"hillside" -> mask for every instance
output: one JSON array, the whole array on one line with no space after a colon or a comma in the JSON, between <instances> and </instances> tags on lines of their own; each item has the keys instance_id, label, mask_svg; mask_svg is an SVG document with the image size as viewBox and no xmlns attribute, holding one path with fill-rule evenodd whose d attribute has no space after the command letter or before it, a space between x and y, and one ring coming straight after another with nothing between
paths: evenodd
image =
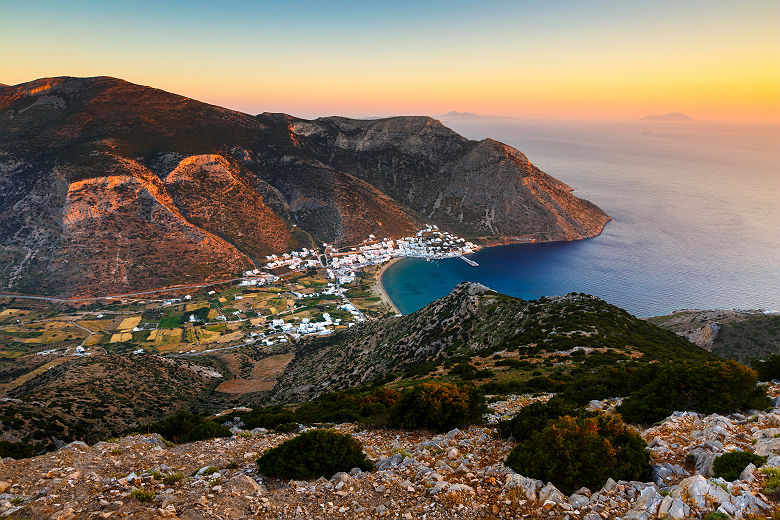
<instances>
[{"instance_id":1,"label":"hillside","mask_svg":"<svg viewBox=\"0 0 780 520\"><path fill-rule=\"evenodd\" d=\"M780 314L766 314L760 311L718 310L707 311L697 310L677 311L671 315L648 318L651 323L675 332L703 348L719 356L747 363L756 358L760 359L780 352Z\"/></svg>"},{"instance_id":2,"label":"hillside","mask_svg":"<svg viewBox=\"0 0 780 520\"><path fill-rule=\"evenodd\" d=\"M427 370L447 375L435 367L453 359L464 362L477 358L481 368L494 372L490 379L505 380L510 372L514 378L526 379L545 373L561 374L578 366L610 364L627 359L659 360L712 359L711 355L681 337L638 318L595 297L582 294L528 301L499 294L479 284L463 283L443 298L408 316L378 320L326 337L300 343L294 358L274 388L272 397L279 402L304 401L320 394L370 383L387 376L398 376L406 371L414 373L427 364ZM467 366L450 372L472 371ZM501 353L500 360L495 360L493 353Z\"/></svg>"},{"instance_id":3,"label":"hillside","mask_svg":"<svg viewBox=\"0 0 780 520\"><path fill-rule=\"evenodd\" d=\"M93 442L118 434L133 426L153 420L182 408L208 408L207 402L214 389L222 380L222 374L207 365L203 366L204 361L190 362L150 355L114 355L76 358L35 375L23 384L7 393L0 405L1 440L37 444L43 448L56 441L82 440Z\"/></svg>"},{"instance_id":4,"label":"hillside","mask_svg":"<svg viewBox=\"0 0 780 520\"><path fill-rule=\"evenodd\" d=\"M230 276L257 263L264 255L322 242L352 245L368 236L404 237L426 222L475 240L533 237L539 240L574 240L598 235L610 218L596 206L572 195L570 187L535 168L521 152L494 140L470 141L429 117L402 117L365 121L336 117L305 120L282 114L247 115L151 88L108 77L84 78L58 77L0 88L0 290L53 295L102 295Z\"/></svg>"}]
</instances>

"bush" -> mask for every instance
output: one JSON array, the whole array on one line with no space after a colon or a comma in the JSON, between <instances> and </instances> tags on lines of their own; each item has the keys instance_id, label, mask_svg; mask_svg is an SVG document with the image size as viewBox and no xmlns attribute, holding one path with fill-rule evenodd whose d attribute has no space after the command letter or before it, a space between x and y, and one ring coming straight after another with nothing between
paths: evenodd
<instances>
[{"instance_id":1,"label":"bush","mask_svg":"<svg viewBox=\"0 0 780 520\"><path fill-rule=\"evenodd\" d=\"M761 471L765 476L764 487L764 493L776 500L780 500L780 468L762 468Z\"/></svg>"},{"instance_id":2,"label":"bush","mask_svg":"<svg viewBox=\"0 0 780 520\"><path fill-rule=\"evenodd\" d=\"M757 372L759 381L770 381L774 379L780 379L780 354L774 354L762 360L755 359L751 361L751 365Z\"/></svg>"},{"instance_id":3,"label":"bush","mask_svg":"<svg viewBox=\"0 0 780 520\"><path fill-rule=\"evenodd\" d=\"M548 423L546 427L533 433L528 440L517 445L507 458L506 464L520 474L545 481L550 481L568 495L583 485L592 489L599 489L608 478L645 481L650 477L650 459L645 449L646 445L640 436L626 426L618 416L601 415L597 417L578 417L564 416Z\"/></svg>"},{"instance_id":4,"label":"bush","mask_svg":"<svg viewBox=\"0 0 780 520\"><path fill-rule=\"evenodd\" d=\"M749 452L738 451L725 453L715 458L713 464L713 476L716 478L721 477L728 481L734 481L738 479L741 472L751 463L758 467L766 461L766 458Z\"/></svg>"},{"instance_id":5,"label":"bush","mask_svg":"<svg viewBox=\"0 0 780 520\"><path fill-rule=\"evenodd\" d=\"M730 517L726 514L722 512L718 511L715 511L710 513L703 519L706 520L730 520Z\"/></svg>"},{"instance_id":6,"label":"bush","mask_svg":"<svg viewBox=\"0 0 780 520\"><path fill-rule=\"evenodd\" d=\"M403 392L399 400L390 410L388 424L392 427L407 429L431 429L437 431L447 431L454 428L481 422L485 407L485 402L482 393L474 386L457 386L453 384L441 383L425 383L413 387Z\"/></svg>"},{"instance_id":7,"label":"bush","mask_svg":"<svg viewBox=\"0 0 780 520\"><path fill-rule=\"evenodd\" d=\"M153 502L156 496L154 491L141 488L135 488L130 492L130 496L142 502Z\"/></svg>"},{"instance_id":8,"label":"bush","mask_svg":"<svg viewBox=\"0 0 780 520\"><path fill-rule=\"evenodd\" d=\"M219 437L229 437L233 435L230 429L223 425L213 421L207 421L196 426L186 433L184 442L191 442Z\"/></svg>"},{"instance_id":9,"label":"bush","mask_svg":"<svg viewBox=\"0 0 780 520\"><path fill-rule=\"evenodd\" d=\"M739 410L755 408L762 409L769 405L769 401L763 389L757 386L757 372L734 361L691 364L667 365L658 367L654 379L631 394L617 410L627 421L637 423L653 423L666 417L676 410L694 411L706 414L717 413L727 413Z\"/></svg>"},{"instance_id":10,"label":"bush","mask_svg":"<svg viewBox=\"0 0 780 520\"><path fill-rule=\"evenodd\" d=\"M134 430L137 433L157 433L169 441L176 443L183 443L209 439L215 437L227 437L232 435L227 427L213 421L206 421L205 417L185 411L180 411L157 422L142 426Z\"/></svg>"},{"instance_id":11,"label":"bush","mask_svg":"<svg viewBox=\"0 0 780 520\"><path fill-rule=\"evenodd\" d=\"M536 402L524 407L513 417L509 420L501 421L498 426L499 434L506 438L512 436L516 441L521 442L529 439L534 432L544 429L550 421L565 415L575 415L574 405L553 397L548 403Z\"/></svg>"},{"instance_id":12,"label":"bush","mask_svg":"<svg viewBox=\"0 0 780 520\"><path fill-rule=\"evenodd\" d=\"M319 429L306 432L267 451L257 461L259 470L264 476L291 479L312 479L320 477L330 478L334 474L341 471L348 471L356 467L368 472L373 466L363 453L361 443L350 436L332 431Z\"/></svg>"}]
</instances>

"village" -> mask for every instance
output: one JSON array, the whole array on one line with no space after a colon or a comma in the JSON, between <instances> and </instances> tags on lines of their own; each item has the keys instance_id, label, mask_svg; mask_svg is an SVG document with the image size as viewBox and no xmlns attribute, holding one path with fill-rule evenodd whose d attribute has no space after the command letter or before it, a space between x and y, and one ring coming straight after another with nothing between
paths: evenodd
<instances>
[{"instance_id":1,"label":"village","mask_svg":"<svg viewBox=\"0 0 780 520\"><path fill-rule=\"evenodd\" d=\"M154 354L169 356L195 356L248 346L269 351L288 348L303 338L329 335L367 321L396 313L390 303L383 299L375 284L380 268L395 258L412 257L434 260L459 257L471 265L476 263L464 256L476 251L479 246L429 224L412 236L395 239L377 238L371 234L359 245L338 248L331 244L324 244L321 250L307 249L266 256L263 266L243 272L240 280L173 297L128 299L55 312L5 304L0 310L0 357L34 353L56 363L67 358L115 353Z\"/></svg>"}]
</instances>

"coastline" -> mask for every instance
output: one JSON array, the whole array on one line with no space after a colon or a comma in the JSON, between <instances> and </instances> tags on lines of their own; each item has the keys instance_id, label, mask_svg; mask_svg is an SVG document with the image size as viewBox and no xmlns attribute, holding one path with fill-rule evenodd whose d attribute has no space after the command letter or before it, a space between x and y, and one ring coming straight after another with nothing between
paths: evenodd
<instances>
[{"instance_id":1,"label":"coastline","mask_svg":"<svg viewBox=\"0 0 780 520\"><path fill-rule=\"evenodd\" d=\"M375 288L384 302L387 303L396 314L402 314L387 294L382 282L382 276L386 269L404 257L395 257L381 266L379 270L375 274Z\"/></svg>"}]
</instances>

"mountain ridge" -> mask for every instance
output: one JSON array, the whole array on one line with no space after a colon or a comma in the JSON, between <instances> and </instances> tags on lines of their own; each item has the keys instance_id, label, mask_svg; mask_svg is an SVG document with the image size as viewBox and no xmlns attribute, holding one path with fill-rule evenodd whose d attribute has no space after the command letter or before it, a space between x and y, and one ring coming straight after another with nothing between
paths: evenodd
<instances>
[{"instance_id":1,"label":"mountain ridge","mask_svg":"<svg viewBox=\"0 0 780 520\"><path fill-rule=\"evenodd\" d=\"M225 277L256 266L264 255L327 242L343 245L358 242L370 234L394 238L411 234L423 224L433 223L462 236L482 241L532 237L540 241L584 239L599 234L610 218L595 205L572 195L572 188L540 171L518 150L493 140L470 141L428 116L405 116L375 120L357 120L336 116L308 121L285 114L264 113L253 116L118 79L103 76L91 78L45 78L1 89L0 103L0 290L58 296L87 296L146 289Z\"/></svg>"}]
</instances>

